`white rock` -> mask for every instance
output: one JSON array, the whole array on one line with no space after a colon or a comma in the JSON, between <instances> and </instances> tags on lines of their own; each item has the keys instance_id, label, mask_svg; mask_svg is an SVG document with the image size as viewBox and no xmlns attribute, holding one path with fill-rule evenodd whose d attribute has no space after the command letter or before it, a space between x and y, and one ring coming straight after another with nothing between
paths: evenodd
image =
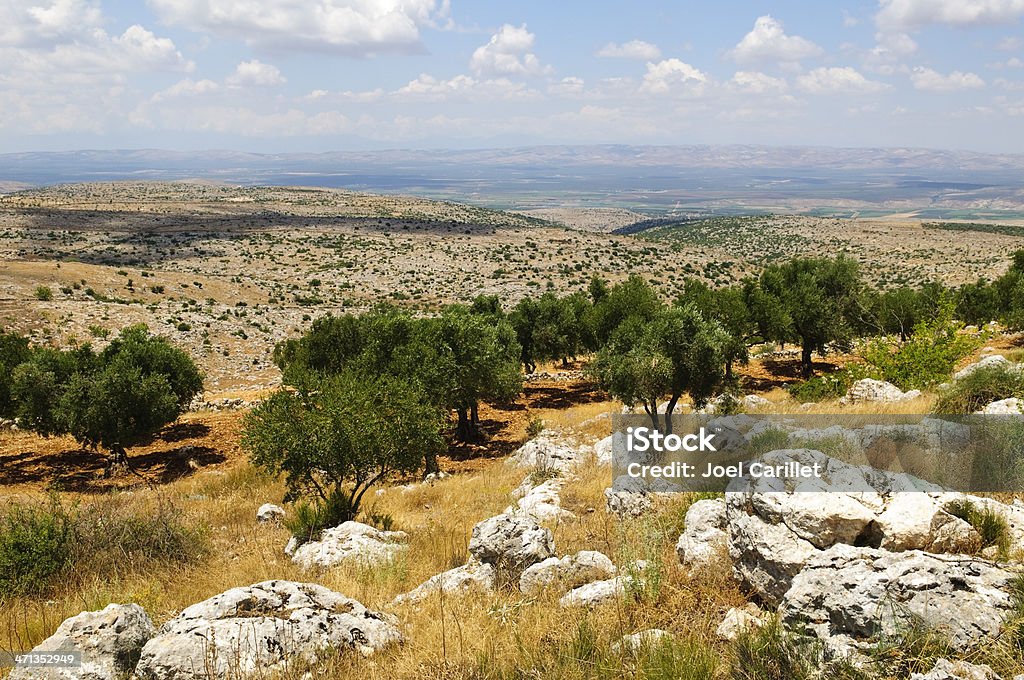
<instances>
[{"instance_id":1,"label":"white rock","mask_svg":"<svg viewBox=\"0 0 1024 680\"><path fill-rule=\"evenodd\" d=\"M1014 397L1009 398L992 402L976 413L987 415L1016 415L1024 413L1024 400Z\"/></svg>"},{"instance_id":2,"label":"white rock","mask_svg":"<svg viewBox=\"0 0 1024 680\"><path fill-rule=\"evenodd\" d=\"M571 519L574 515L561 507L560 491L565 482L564 478L559 477L546 480L540 484L531 488L517 501L516 506L506 511L525 515L538 521L559 520ZM524 483L529 483L531 478L527 478Z\"/></svg>"},{"instance_id":3,"label":"white rock","mask_svg":"<svg viewBox=\"0 0 1024 680\"><path fill-rule=\"evenodd\" d=\"M632 577L626 573L609 579L589 583L576 588L565 594L559 601L560 607L589 607L609 602L621 597L625 594L627 585L633 582Z\"/></svg>"},{"instance_id":4,"label":"white rock","mask_svg":"<svg viewBox=\"0 0 1024 680\"><path fill-rule=\"evenodd\" d=\"M564 441L543 434L527 442L507 459L507 463L519 468L529 468L539 470L554 470L565 473L570 471L578 465L581 461L578 450Z\"/></svg>"},{"instance_id":5,"label":"white rock","mask_svg":"<svg viewBox=\"0 0 1024 680\"><path fill-rule=\"evenodd\" d=\"M293 550L292 561L306 569L319 568L323 569L333 567L347 561L373 565L390 562L407 549L407 533L399 531L383 531L359 522L347 521L336 527L323 531L319 540L305 543Z\"/></svg>"},{"instance_id":6,"label":"white rock","mask_svg":"<svg viewBox=\"0 0 1024 680\"><path fill-rule=\"evenodd\" d=\"M554 555L554 539L550 530L540 527L535 520L521 515L501 514L478 523L473 529L468 551L480 562L493 565L503 574L517 582L523 570Z\"/></svg>"},{"instance_id":7,"label":"white rock","mask_svg":"<svg viewBox=\"0 0 1024 680\"><path fill-rule=\"evenodd\" d=\"M642 651L654 649L665 642L673 640L675 636L669 632L661 629L647 629L636 633L624 635L620 640L613 644L610 649L613 654L621 654L625 653L636 654Z\"/></svg>"},{"instance_id":8,"label":"white rock","mask_svg":"<svg viewBox=\"0 0 1024 680\"><path fill-rule=\"evenodd\" d=\"M145 644L136 672L139 680L197 680L210 677L244 677L258 675L262 677L296 663L313 663L333 650L355 650L363 654L369 654L402 640L395 618L368 610L357 601L316 584L275 580L232 589L189 607L162 626L158 634Z\"/></svg>"},{"instance_id":9,"label":"white rock","mask_svg":"<svg viewBox=\"0 0 1024 680\"><path fill-rule=\"evenodd\" d=\"M36 653L79 650L82 654L82 666L75 668L20 667L13 669L8 678L12 680L59 680L113 680L125 677L132 673L143 647L157 631L146 612L137 604L111 604L99 611L83 612L64 621L53 634L32 650Z\"/></svg>"},{"instance_id":10,"label":"white rock","mask_svg":"<svg viewBox=\"0 0 1024 680\"><path fill-rule=\"evenodd\" d=\"M773 404L770 400L755 394L745 395L742 401L743 408L748 411L754 411L764 409L769 407Z\"/></svg>"},{"instance_id":11,"label":"white rock","mask_svg":"<svg viewBox=\"0 0 1024 680\"><path fill-rule=\"evenodd\" d=\"M978 369L996 366L1009 367L1011 364L1003 355L993 354L984 357L974 363L970 364L954 374L954 380L960 380L970 375Z\"/></svg>"},{"instance_id":12,"label":"white rock","mask_svg":"<svg viewBox=\"0 0 1024 680\"><path fill-rule=\"evenodd\" d=\"M705 499L694 502L686 512L684 530L677 543L676 550L681 564L691 569L704 569L718 566L728 555L729 536L727 532L728 524L725 499Z\"/></svg>"},{"instance_id":13,"label":"white rock","mask_svg":"<svg viewBox=\"0 0 1024 680\"><path fill-rule=\"evenodd\" d=\"M653 502L650 494L644 492L625 489L617 489L613 487L605 488L606 512L622 519L641 516L653 507Z\"/></svg>"},{"instance_id":14,"label":"white rock","mask_svg":"<svg viewBox=\"0 0 1024 680\"><path fill-rule=\"evenodd\" d=\"M278 522L285 517L285 510L281 507L277 505L269 503L265 503L258 508L256 515L257 521L263 523Z\"/></svg>"},{"instance_id":15,"label":"white rock","mask_svg":"<svg viewBox=\"0 0 1024 680\"><path fill-rule=\"evenodd\" d=\"M393 600L397 604L419 602L433 594L442 591L447 594L462 594L474 589L478 589L487 592L493 591L495 586L495 572L493 566L471 559L467 564L435 575L410 592L399 595Z\"/></svg>"},{"instance_id":16,"label":"white rock","mask_svg":"<svg viewBox=\"0 0 1024 680\"><path fill-rule=\"evenodd\" d=\"M747 608L731 608L727 613L716 630L716 634L724 640L735 641L743 633L750 630L760 628L766 624L763 616L751 612L750 607L756 610L756 606L751 606Z\"/></svg>"},{"instance_id":17,"label":"white rock","mask_svg":"<svg viewBox=\"0 0 1024 680\"><path fill-rule=\"evenodd\" d=\"M933 668L926 674L915 673L910 676L910 680L1000 680L999 676L987 665L977 665L961 661L952 662L941 657L936 662Z\"/></svg>"},{"instance_id":18,"label":"white rock","mask_svg":"<svg viewBox=\"0 0 1024 680\"><path fill-rule=\"evenodd\" d=\"M918 622L947 635L954 649L966 650L999 635L1004 621L1014 608L1010 592L1015 575L987 561L960 555L953 556L935 555L919 551L896 553L870 548L836 545L812 558L794 579L779 608L782 621L794 629L826 640L837 635L863 642L881 636L892 636Z\"/></svg>"},{"instance_id":19,"label":"white rock","mask_svg":"<svg viewBox=\"0 0 1024 680\"><path fill-rule=\"evenodd\" d=\"M904 392L894 385L888 382L865 378L854 383L840 402L846 404L852 404L862 402L897 402L917 398L922 394L918 389Z\"/></svg>"},{"instance_id":20,"label":"white rock","mask_svg":"<svg viewBox=\"0 0 1024 680\"><path fill-rule=\"evenodd\" d=\"M546 589L555 588L563 592L597 580L607 579L615 575L617 569L608 557L598 551L580 551L574 555L570 555L560 558L552 557L531 566L522 573L519 583L520 591L529 596L537 595Z\"/></svg>"}]
</instances>

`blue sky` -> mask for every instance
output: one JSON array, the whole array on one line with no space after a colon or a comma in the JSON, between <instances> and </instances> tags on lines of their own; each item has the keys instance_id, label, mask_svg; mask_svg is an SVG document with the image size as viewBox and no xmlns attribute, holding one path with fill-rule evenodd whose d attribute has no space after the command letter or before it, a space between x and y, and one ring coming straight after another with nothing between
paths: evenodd
<instances>
[{"instance_id":1,"label":"blue sky","mask_svg":"<svg viewBox=\"0 0 1024 680\"><path fill-rule=\"evenodd\" d=\"M830 3L794 2L468 2L453 0L6 0L0 7L0 151L100 148L234 149L270 152L394 148L479 147L566 143L827 145L832 146L906 146L1024 153L1024 0L884 0Z\"/></svg>"}]
</instances>

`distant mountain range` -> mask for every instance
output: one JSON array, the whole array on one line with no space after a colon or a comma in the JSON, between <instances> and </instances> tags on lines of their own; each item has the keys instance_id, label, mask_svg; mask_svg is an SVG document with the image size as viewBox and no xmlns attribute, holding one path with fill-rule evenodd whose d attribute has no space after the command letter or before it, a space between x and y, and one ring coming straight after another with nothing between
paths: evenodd
<instances>
[{"instance_id":1,"label":"distant mountain range","mask_svg":"<svg viewBox=\"0 0 1024 680\"><path fill-rule=\"evenodd\" d=\"M999 154L906 148L773 147L744 145L662 146L592 145L466 150L408 150L267 154L215 150L186 152L147 149L12 153L0 155L0 190L61 183L121 180L203 180L229 183L322 186L391 193L398 192L519 209L573 206L629 208L657 214L699 209L722 211L779 210L807 211L850 210L900 211L922 209L990 211L995 216L1012 217L1024 208L1024 154Z\"/></svg>"}]
</instances>

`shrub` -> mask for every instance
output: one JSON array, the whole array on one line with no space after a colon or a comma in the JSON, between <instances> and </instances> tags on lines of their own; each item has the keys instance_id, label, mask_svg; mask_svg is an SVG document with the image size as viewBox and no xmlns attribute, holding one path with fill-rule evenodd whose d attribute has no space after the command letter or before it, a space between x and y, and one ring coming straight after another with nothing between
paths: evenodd
<instances>
[{"instance_id":1,"label":"shrub","mask_svg":"<svg viewBox=\"0 0 1024 680\"><path fill-rule=\"evenodd\" d=\"M354 514L350 497L341 491L336 489L328 495L326 500L316 499L312 502L300 501L294 505L293 514L283 520L284 526L290 530L297 541L298 545L318 540L323 530L336 526L353 518Z\"/></svg>"},{"instance_id":2,"label":"shrub","mask_svg":"<svg viewBox=\"0 0 1024 680\"><path fill-rule=\"evenodd\" d=\"M907 342L901 343L892 338L882 337L869 341L861 352L866 362L878 370L882 378L905 390L926 388L947 380L958 362L977 348L981 340L962 333L963 324L953 319L954 307L951 301L943 301L940 305L935 316L921 321L916 325L912 336Z\"/></svg>"},{"instance_id":3,"label":"shrub","mask_svg":"<svg viewBox=\"0 0 1024 680\"><path fill-rule=\"evenodd\" d=\"M941 392L935 406L936 413L957 414L970 414L982 409L991 402L1013 397L1024 397L1024 371L1003 365L991 365L979 367L967 375L957 380L947 389Z\"/></svg>"},{"instance_id":4,"label":"shrub","mask_svg":"<svg viewBox=\"0 0 1024 680\"><path fill-rule=\"evenodd\" d=\"M528 439L533 439L540 435L546 429L545 421L538 416L533 416L527 424L526 433Z\"/></svg>"},{"instance_id":5,"label":"shrub","mask_svg":"<svg viewBox=\"0 0 1024 680\"><path fill-rule=\"evenodd\" d=\"M836 373L819 376L788 386L787 389L794 399L801 402L818 402L830 399L835 399L844 395L852 384L847 373L841 371Z\"/></svg>"},{"instance_id":6,"label":"shrub","mask_svg":"<svg viewBox=\"0 0 1024 680\"><path fill-rule=\"evenodd\" d=\"M37 286L34 292L34 296L37 300L44 301L51 301L53 298L53 294L52 289L47 286L41 285Z\"/></svg>"},{"instance_id":7,"label":"shrub","mask_svg":"<svg viewBox=\"0 0 1024 680\"><path fill-rule=\"evenodd\" d=\"M759 456L768 452L778 450L789 448L789 435L786 431L775 428L770 428L758 433L750 439L749 448L751 455Z\"/></svg>"},{"instance_id":8,"label":"shrub","mask_svg":"<svg viewBox=\"0 0 1024 680\"><path fill-rule=\"evenodd\" d=\"M47 505L12 505L5 509L0 517L0 599L6 594L17 595L45 593L56 578L66 572L72 561L74 534L72 518L56 499L52 498Z\"/></svg>"}]
</instances>

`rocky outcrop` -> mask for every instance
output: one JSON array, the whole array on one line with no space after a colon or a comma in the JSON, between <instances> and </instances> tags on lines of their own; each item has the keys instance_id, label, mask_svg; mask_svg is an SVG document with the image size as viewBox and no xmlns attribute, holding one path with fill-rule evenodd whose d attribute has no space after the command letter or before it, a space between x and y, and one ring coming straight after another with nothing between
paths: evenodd
<instances>
[{"instance_id":1,"label":"rocky outcrop","mask_svg":"<svg viewBox=\"0 0 1024 680\"><path fill-rule=\"evenodd\" d=\"M510 456L507 462L515 467L539 470L552 470L562 473L568 473L580 462L582 455L578 449L572 446L564 440L542 434L526 443Z\"/></svg>"},{"instance_id":2,"label":"rocky outcrop","mask_svg":"<svg viewBox=\"0 0 1024 680\"><path fill-rule=\"evenodd\" d=\"M51 636L38 645L32 652L82 651L82 663L80 667L57 668L31 667L14 668L8 677L12 680L117 680L129 676L134 670L144 646L156 632L153 624L146 612L137 604L111 604L99 611L83 612L64 621Z\"/></svg>"},{"instance_id":3,"label":"rocky outcrop","mask_svg":"<svg viewBox=\"0 0 1024 680\"><path fill-rule=\"evenodd\" d=\"M992 402L988 404L976 413L986 415L1019 415L1024 413L1024 400L1014 397L1008 398Z\"/></svg>"},{"instance_id":4,"label":"rocky outcrop","mask_svg":"<svg viewBox=\"0 0 1024 680\"><path fill-rule=\"evenodd\" d=\"M917 389L904 392L890 382L866 378L857 381L851 386L844 397L840 399L840 403L847 404L852 404L864 402L895 402L913 399L921 396L921 392Z\"/></svg>"},{"instance_id":5,"label":"rocky outcrop","mask_svg":"<svg viewBox=\"0 0 1024 680\"><path fill-rule=\"evenodd\" d=\"M688 509L685 518L684 530L678 541L676 549L681 564L691 569L705 569L717 566L727 557L729 544L727 511L724 499L704 499L696 502Z\"/></svg>"},{"instance_id":6,"label":"rocky outcrop","mask_svg":"<svg viewBox=\"0 0 1024 680\"><path fill-rule=\"evenodd\" d=\"M718 637L724 640L734 641L746 632L763 627L765 623L765 617L756 606L751 604L744 608L733 608L728 611L716 630Z\"/></svg>"},{"instance_id":7,"label":"rocky outcrop","mask_svg":"<svg viewBox=\"0 0 1024 680\"><path fill-rule=\"evenodd\" d=\"M509 508L505 512L522 514L538 521L556 521L570 519L574 517L573 513L563 509L561 505L560 492L565 483L565 479L561 477L555 477L544 481L536 485L532 485L532 477L528 477L517 491L513 493L513 497L516 501L516 505Z\"/></svg>"},{"instance_id":8,"label":"rocky outcrop","mask_svg":"<svg viewBox=\"0 0 1024 680\"><path fill-rule=\"evenodd\" d=\"M834 545L858 545L899 551L970 552L978 547L979 536L969 524L945 511L947 503L964 495L940 491L909 476L875 470L866 466L853 466L808 449L773 451L760 459L771 466L793 460L806 465L819 464L823 472L820 479L805 480L798 488L779 484L778 478L734 479L726 493L729 551L736 574L742 584L772 607L778 604L793 580L812 557ZM926 492L899 493L922 487Z\"/></svg>"},{"instance_id":9,"label":"rocky outcrop","mask_svg":"<svg viewBox=\"0 0 1024 680\"><path fill-rule=\"evenodd\" d=\"M610 578L615 575L616 568L608 557L598 551L582 551L560 558L552 557L533 565L525 570L520 577L519 586L522 593L532 596L537 595L548 589L554 589L563 592L591 582Z\"/></svg>"},{"instance_id":10,"label":"rocky outcrop","mask_svg":"<svg viewBox=\"0 0 1024 680\"><path fill-rule=\"evenodd\" d=\"M533 565L555 555L554 540L551 531L538 525L536 521L523 515L501 514L478 523L473 529L469 546L469 553L480 562L494 566L501 576L517 583L523 571Z\"/></svg>"},{"instance_id":11,"label":"rocky outcrop","mask_svg":"<svg viewBox=\"0 0 1024 680\"><path fill-rule=\"evenodd\" d=\"M871 548L837 545L810 558L782 599L779 609L782 621L791 628L817 637L841 648L848 641L852 646L878 636L892 636L922 622L929 629L946 633L953 647L962 650L999 634L1002 623L1012 610L1011 585L1015 574L990 562L966 556L937 555L916 551L897 553Z\"/></svg>"},{"instance_id":12,"label":"rocky outcrop","mask_svg":"<svg viewBox=\"0 0 1024 680\"><path fill-rule=\"evenodd\" d=\"M323 531L319 540L305 543L293 549L290 554L295 563L306 569L318 568L323 569L334 567L346 561L372 565L390 562L407 549L408 534L398 531L383 531L359 522L347 521L336 527Z\"/></svg>"},{"instance_id":13,"label":"rocky outcrop","mask_svg":"<svg viewBox=\"0 0 1024 680\"><path fill-rule=\"evenodd\" d=\"M357 601L316 584L275 580L232 589L189 607L162 626L158 634L144 645L136 673L139 680L194 680L211 677L243 677L283 670L293 663L312 663L335 650L354 650L367 655L403 639L393 618L367 609Z\"/></svg>"},{"instance_id":14,"label":"rocky outcrop","mask_svg":"<svg viewBox=\"0 0 1024 680\"><path fill-rule=\"evenodd\" d=\"M412 603L420 602L435 593L442 592L446 594L462 594L477 589L486 592L494 591L495 585L495 571L493 565L471 560L466 564L435 575L428 579L412 591L399 595L394 600L395 604Z\"/></svg>"}]
</instances>

